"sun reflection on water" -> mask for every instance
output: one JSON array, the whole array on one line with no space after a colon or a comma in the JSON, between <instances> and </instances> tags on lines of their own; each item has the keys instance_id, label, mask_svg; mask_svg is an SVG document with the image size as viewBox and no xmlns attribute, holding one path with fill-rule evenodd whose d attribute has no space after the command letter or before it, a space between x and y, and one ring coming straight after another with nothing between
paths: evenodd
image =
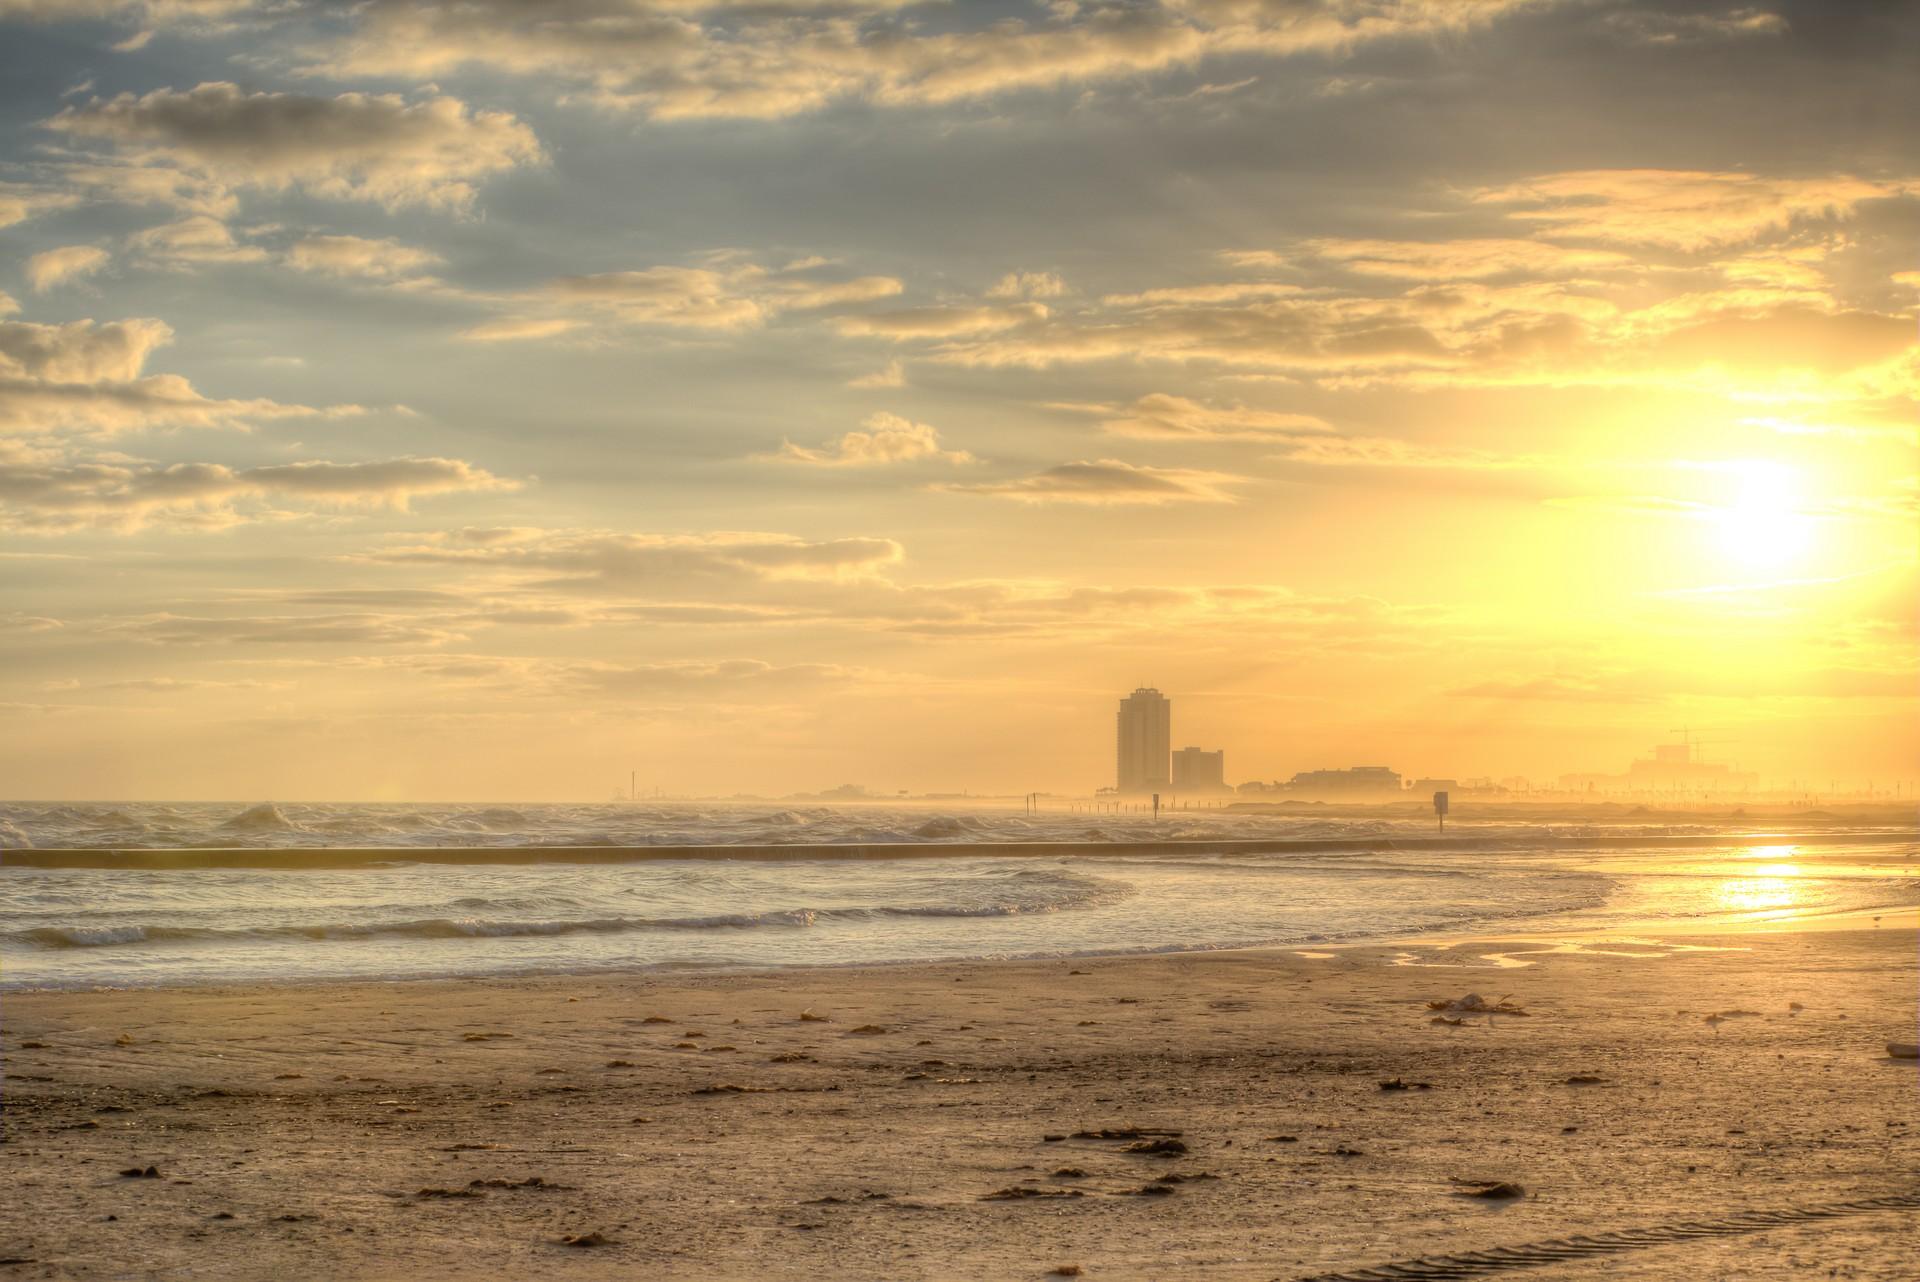
<instances>
[{"instance_id":1,"label":"sun reflection on water","mask_svg":"<svg viewBox=\"0 0 1920 1282\"><path fill-rule=\"evenodd\" d=\"M1714 898L1717 907L1727 912L1774 916L1787 915L1811 902L1805 883L1798 878L1799 870L1792 864L1766 865L1754 871L1760 875L1726 879L1715 889Z\"/></svg>"}]
</instances>

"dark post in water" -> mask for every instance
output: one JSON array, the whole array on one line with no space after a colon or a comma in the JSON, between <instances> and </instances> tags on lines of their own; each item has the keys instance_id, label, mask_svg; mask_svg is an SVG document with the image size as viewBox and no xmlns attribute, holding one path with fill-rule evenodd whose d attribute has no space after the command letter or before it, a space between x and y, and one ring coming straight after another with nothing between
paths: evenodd
<instances>
[{"instance_id":1,"label":"dark post in water","mask_svg":"<svg viewBox=\"0 0 1920 1282\"><path fill-rule=\"evenodd\" d=\"M1449 806L1449 793L1445 791L1438 791L1433 794L1433 806L1439 822L1439 830L1444 834L1444 825Z\"/></svg>"}]
</instances>

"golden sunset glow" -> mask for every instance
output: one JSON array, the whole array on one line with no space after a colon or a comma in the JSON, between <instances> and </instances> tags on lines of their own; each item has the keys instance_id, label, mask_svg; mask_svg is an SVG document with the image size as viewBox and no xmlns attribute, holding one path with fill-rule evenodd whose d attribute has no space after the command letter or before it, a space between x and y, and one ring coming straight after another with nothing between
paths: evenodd
<instances>
[{"instance_id":1,"label":"golden sunset glow","mask_svg":"<svg viewBox=\"0 0 1920 1282\"><path fill-rule=\"evenodd\" d=\"M1557 779L1620 772L1684 726L1713 727L1708 755L1783 791L1902 788L1920 751L1915 637L1920 158L1897 110L1911 86L1823 14L1608 0L1028 3L393 0L339 8L216 0L0 0L10 63L0 225L0 775L29 796L605 797L637 775L664 795L1086 791L1109 782L1108 703L1143 682L1179 696L1177 739L1223 750L1232 782L1376 760L1416 777ZM1775 85L1833 86L1796 100L1797 144L1780 135Z\"/></svg>"}]
</instances>

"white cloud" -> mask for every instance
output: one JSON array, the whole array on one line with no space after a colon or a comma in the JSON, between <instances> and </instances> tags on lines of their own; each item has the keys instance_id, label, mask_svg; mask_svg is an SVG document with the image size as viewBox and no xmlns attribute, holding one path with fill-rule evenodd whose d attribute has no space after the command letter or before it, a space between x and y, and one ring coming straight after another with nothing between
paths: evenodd
<instances>
[{"instance_id":1,"label":"white cloud","mask_svg":"<svg viewBox=\"0 0 1920 1282\"><path fill-rule=\"evenodd\" d=\"M987 291L987 296L993 298L1012 299L1031 298L1035 299L1059 297L1067 292L1067 287L1062 277L1050 272L1012 272L1004 276Z\"/></svg>"},{"instance_id":2,"label":"white cloud","mask_svg":"<svg viewBox=\"0 0 1920 1282\"><path fill-rule=\"evenodd\" d=\"M309 235L293 244L287 252L287 264L301 271L335 276L380 280L390 280L415 275L441 262L440 256L428 250L383 238L378 239L344 235Z\"/></svg>"},{"instance_id":3,"label":"white cloud","mask_svg":"<svg viewBox=\"0 0 1920 1282\"><path fill-rule=\"evenodd\" d=\"M158 195L183 186L225 191L299 189L326 199L373 201L393 210L411 205L459 212L472 206L480 180L544 160L544 154L531 129L507 112L470 110L460 99L439 95L411 101L394 94L347 93L332 97L246 91L231 83L208 82L186 91L161 89L138 97L128 93L67 108L47 122L47 127L79 142L105 144L116 158L148 173Z\"/></svg>"},{"instance_id":4,"label":"white cloud","mask_svg":"<svg viewBox=\"0 0 1920 1282\"><path fill-rule=\"evenodd\" d=\"M26 262L25 275L34 293L44 294L64 283L84 278L101 270L111 261L111 254L96 246L75 245L59 247L32 255Z\"/></svg>"},{"instance_id":5,"label":"white cloud","mask_svg":"<svg viewBox=\"0 0 1920 1282\"><path fill-rule=\"evenodd\" d=\"M974 457L966 451L951 451L941 447L938 430L927 424L916 423L890 413L879 412L864 420L865 431L848 432L824 448L808 448L785 442L776 454L764 456L773 460L819 466L844 467L866 467L935 459L950 464L974 463Z\"/></svg>"},{"instance_id":6,"label":"white cloud","mask_svg":"<svg viewBox=\"0 0 1920 1282\"><path fill-rule=\"evenodd\" d=\"M1164 393L1154 393L1139 398L1118 415L1104 420L1101 426L1112 434L1142 439L1177 440L1263 440L1290 439L1304 434L1329 433L1334 429L1322 419L1307 414L1254 409L1243 405L1217 406Z\"/></svg>"},{"instance_id":7,"label":"white cloud","mask_svg":"<svg viewBox=\"0 0 1920 1282\"><path fill-rule=\"evenodd\" d=\"M260 420L321 415L344 416L363 412L358 406L344 405L322 409L261 399L217 399L205 397L180 375L142 373L149 354L172 339L172 329L158 320L140 318L100 324L87 320L54 325L0 320L0 434L44 436L60 433L109 434L175 427L234 427Z\"/></svg>"},{"instance_id":8,"label":"white cloud","mask_svg":"<svg viewBox=\"0 0 1920 1282\"><path fill-rule=\"evenodd\" d=\"M45 213L71 207L80 202L77 194L11 183L0 183L0 228L5 228Z\"/></svg>"},{"instance_id":9,"label":"white cloud","mask_svg":"<svg viewBox=\"0 0 1920 1282\"><path fill-rule=\"evenodd\" d=\"M905 366L900 360L894 359L881 369L848 380L847 387L866 390L881 389L897 389L906 386ZM1916 274L1916 283L1920 283L1920 274Z\"/></svg>"},{"instance_id":10,"label":"white cloud","mask_svg":"<svg viewBox=\"0 0 1920 1282\"><path fill-rule=\"evenodd\" d=\"M221 220L204 215L191 215L178 221L142 230L128 238L128 246L156 265L175 267L261 262L267 257L266 251L257 246L244 244L235 239L230 228Z\"/></svg>"},{"instance_id":11,"label":"white cloud","mask_svg":"<svg viewBox=\"0 0 1920 1282\"><path fill-rule=\"evenodd\" d=\"M1185 502L1232 503L1238 500L1226 487L1246 479L1216 472L1138 466L1115 459L1064 463L1032 475L996 482L945 485L943 489L1001 497L1034 504L1061 503L1103 506L1118 505L1160 505Z\"/></svg>"},{"instance_id":12,"label":"white cloud","mask_svg":"<svg viewBox=\"0 0 1920 1282\"><path fill-rule=\"evenodd\" d=\"M459 459L407 458L361 463L304 462L237 469L214 463L150 464L111 459L51 462L18 452L0 455L0 524L34 532L59 532L81 527L133 531L158 521L189 528L225 528L268 512L285 511L288 502L383 508L404 511L411 499L433 495L513 489L516 485Z\"/></svg>"}]
</instances>

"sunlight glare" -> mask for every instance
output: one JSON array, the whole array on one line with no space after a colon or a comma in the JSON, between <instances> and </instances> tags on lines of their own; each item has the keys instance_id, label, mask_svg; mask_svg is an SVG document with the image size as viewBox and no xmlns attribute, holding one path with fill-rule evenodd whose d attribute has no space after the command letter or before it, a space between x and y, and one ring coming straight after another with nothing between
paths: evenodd
<instances>
[{"instance_id":1,"label":"sunlight glare","mask_svg":"<svg viewBox=\"0 0 1920 1282\"><path fill-rule=\"evenodd\" d=\"M1730 559L1752 568L1772 570L1790 565L1803 557L1811 545L1813 518L1800 509L1803 499L1797 471L1783 464L1765 461L1748 461L1727 465L1734 478L1734 491L1730 499L1711 514L1721 549Z\"/></svg>"}]
</instances>

